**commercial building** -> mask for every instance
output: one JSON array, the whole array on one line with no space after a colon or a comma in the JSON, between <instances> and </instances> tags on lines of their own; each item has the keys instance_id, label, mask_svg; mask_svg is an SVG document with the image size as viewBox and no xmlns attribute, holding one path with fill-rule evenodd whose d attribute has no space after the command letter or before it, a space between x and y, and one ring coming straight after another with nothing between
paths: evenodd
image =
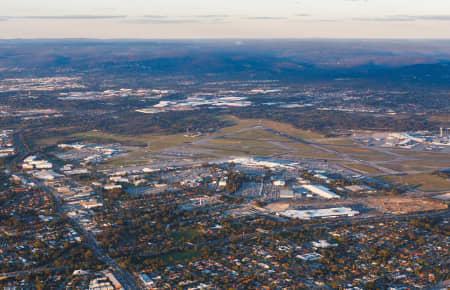
<instances>
[{"instance_id":1,"label":"commercial building","mask_svg":"<svg viewBox=\"0 0 450 290\"><path fill-rule=\"evenodd\" d=\"M318 209L310 210L288 210L280 213L280 215L291 218L303 219L320 218L329 218L343 216L356 216L360 212L347 207L341 207L339 208Z\"/></svg>"}]
</instances>

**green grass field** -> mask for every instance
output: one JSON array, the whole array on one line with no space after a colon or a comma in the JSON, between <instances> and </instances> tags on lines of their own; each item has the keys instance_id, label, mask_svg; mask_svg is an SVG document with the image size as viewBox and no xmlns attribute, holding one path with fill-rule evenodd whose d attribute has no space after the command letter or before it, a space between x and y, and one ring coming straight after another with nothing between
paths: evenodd
<instances>
[{"instance_id":1,"label":"green grass field","mask_svg":"<svg viewBox=\"0 0 450 290\"><path fill-rule=\"evenodd\" d=\"M360 145L351 140L351 139L342 138L336 139L332 138L326 139L321 139L313 140L317 143L320 144L339 145L356 146Z\"/></svg>"},{"instance_id":2,"label":"green grass field","mask_svg":"<svg viewBox=\"0 0 450 290\"><path fill-rule=\"evenodd\" d=\"M119 135L115 134L104 133L99 131L90 131L73 135L73 137L83 140L90 141L95 141L103 143L119 143L124 145L145 146L149 146L151 151L158 151L181 145L188 142L192 142L201 139L201 138L186 137L182 134L160 136L154 135L128 136Z\"/></svg>"},{"instance_id":3,"label":"green grass field","mask_svg":"<svg viewBox=\"0 0 450 290\"><path fill-rule=\"evenodd\" d=\"M265 119L240 119L234 116L229 115L224 117L224 120L230 121L235 123L236 125L222 129L220 134L232 133L243 129L250 128L256 126L263 126L283 133L293 137L307 140L310 139L316 139L325 138L322 134L310 131L298 129L291 125L290 124L273 121Z\"/></svg>"},{"instance_id":4,"label":"green grass field","mask_svg":"<svg viewBox=\"0 0 450 290\"><path fill-rule=\"evenodd\" d=\"M204 149L210 150L215 153L220 155L231 156L265 156L282 153L286 153L287 151L267 149L261 148L248 148L236 147L221 145L194 145L194 147Z\"/></svg>"},{"instance_id":5,"label":"green grass field","mask_svg":"<svg viewBox=\"0 0 450 290\"><path fill-rule=\"evenodd\" d=\"M141 146L146 145L146 138L141 136L137 137L132 137L106 133L99 131L90 131L86 132L78 133L71 136L83 140L102 143L119 143L128 145L132 145Z\"/></svg>"},{"instance_id":6,"label":"green grass field","mask_svg":"<svg viewBox=\"0 0 450 290\"><path fill-rule=\"evenodd\" d=\"M298 150L305 151L309 151L322 152L324 152L314 147L310 146L306 144L293 142L287 142L283 144L291 148Z\"/></svg>"},{"instance_id":7,"label":"green grass field","mask_svg":"<svg viewBox=\"0 0 450 290\"><path fill-rule=\"evenodd\" d=\"M373 156L385 156L387 157L388 155L382 153L377 151L372 150L367 148L357 147L329 145L325 146L326 147L337 152L343 153L354 154L363 154Z\"/></svg>"},{"instance_id":8,"label":"green grass field","mask_svg":"<svg viewBox=\"0 0 450 290\"><path fill-rule=\"evenodd\" d=\"M173 264L180 263L194 259L200 256L202 256L201 255L200 251L190 250L183 252L177 252L161 256L160 259L168 263Z\"/></svg>"},{"instance_id":9,"label":"green grass field","mask_svg":"<svg viewBox=\"0 0 450 290\"><path fill-rule=\"evenodd\" d=\"M255 140L260 139L276 141L289 141L289 139L283 137L272 133L262 129L252 129L247 131L241 132L231 135L231 137L241 139Z\"/></svg>"},{"instance_id":10,"label":"green grass field","mask_svg":"<svg viewBox=\"0 0 450 290\"><path fill-rule=\"evenodd\" d=\"M393 158L390 157L386 155L376 156L378 155L365 155L355 154L351 154L351 157L355 160L373 161L392 161Z\"/></svg>"},{"instance_id":11,"label":"green grass field","mask_svg":"<svg viewBox=\"0 0 450 290\"><path fill-rule=\"evenodd\" d=\"M194 241L195 239L196 238L201 235L201 232L197 231L199 230L192 229L190 230L181 231L174 233L171 234L171 235L174 239L178 240L182 240L183 239L186 241Z\"/></svg>"},{"instance_id":12,"label":"green grass field","mask_svg":"<svg viewBox=\"0 0 450 290\"><path fill-rule=\"evenodd\" d=\"M342 159L338 156L333 154L331 154L324 152L289 152L289 154L295 156L295 157L306 158L328 159L336 160L340 160Z\"/></svg>"},{"instance_id":13,"label":"green grass field","mask_svg":"<svg viewBox=\"0 0 450 290\"><path fill-rule=\"evenodd\" d=\"M409 157L413 157L413 158L429 160L442 161L446 161L450 162L450 155L448 154L432 152L419 152L404 150L394 150L393 152Z\"/></svg>"},{"instance_id":14,"label":"green grass field","mask_svg":"<svg viewBox=\"0 0 450 290\"><path fill-rule=\"evenodd\" d=\"M344 163L343 165L349 168L353 169L367 173L372 174L381 174L382 172L376 168L363 164L355 163Z\"/></svg>"},{"instance_id":15,"label":"green grass field","mask_svg":"<svg viewBox=\"0 0 450 290\"><path fill-rule=\"evenodd\" d=\"M406 161L402 161L402 165L413 166L423 166L439 168L448 168L450 163L444 160L440 161L420 160L404 160Z\"/></svg>"},{"instance_id":16,"label":"green grass field","mask_svg":"<svg viewBox=\"0 0 450 290\"><path fill-rule=\"evenodd\" d=\"M416 165L418 166L410 165L412 166L407 165L403 165L403 161L402 164L392 164L384 163L382 166L393 170L401 172L410 171L424 171L431 170L434 168L423 166Z\"/></svg>"},{"instance_id":17,"label":"green grass field","mask_svg":"<svg viewBox=\"0 0 450 290\"><path fill-rule=\"evenodd\" d=\"M226 145L230 145L248 147L253 147L276 148L278 147L264 141L255 140L241 139L234 139L218 138L216 139L211 140L207 143L211 144Z\"/></svg>"}]
</instances>

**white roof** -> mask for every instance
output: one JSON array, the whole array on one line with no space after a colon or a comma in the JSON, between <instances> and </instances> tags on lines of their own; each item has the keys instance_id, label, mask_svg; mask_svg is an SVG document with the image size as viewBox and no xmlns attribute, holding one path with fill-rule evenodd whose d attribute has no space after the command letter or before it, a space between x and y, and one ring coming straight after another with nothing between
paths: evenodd
<instances>
[{"instance_id":1,"label":"white roof","mask_svg":"<svg viewBox=\"0 0 450 290\"><path fill-rule=\"evenodd\" d=\"M346 215L349 216L353 216L360 213L359 212L359 211L352 210L351 208L345 207L342 207L338 208L319 209L309 210L289 210L279 213L283 216L292 218L307 219L319 217L327 217L342 216Z\"/></svg>"},{"instance_id":2,"label":"white roof","mask_svg":"<svg viewBox=\"0 0 450 290\"><path fill-rule=\"evenodd\" d=\"M340 196L331 191L327 188L321 185L317 185L307 184L308 185L303 185L302 188L304 188L324 198L331 199L336 198L340 198Z\"/></svg>"}]
</instances>

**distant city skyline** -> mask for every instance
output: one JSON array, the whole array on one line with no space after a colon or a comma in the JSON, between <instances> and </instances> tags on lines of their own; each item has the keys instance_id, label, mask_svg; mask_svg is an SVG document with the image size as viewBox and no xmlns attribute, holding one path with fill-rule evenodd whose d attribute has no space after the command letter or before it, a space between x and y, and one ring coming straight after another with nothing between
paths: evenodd
<instances>
[{"instance_id":1,"label":"distant city skyline","mask_svg":"<svg viewBox=\"0 0 450 290\"><path fill-rule=\"evenodd\" d=\"M261 0L230 0L226 1L210 0L193 0L189 1L173 0L80 0L76 1L60 0L2 0L2 11L0 15L0 38L142 38L146 39L185 38L433 38L450 39L450 1L446 0L282 0L277 1Z\"/></svg>"}]
</instances>

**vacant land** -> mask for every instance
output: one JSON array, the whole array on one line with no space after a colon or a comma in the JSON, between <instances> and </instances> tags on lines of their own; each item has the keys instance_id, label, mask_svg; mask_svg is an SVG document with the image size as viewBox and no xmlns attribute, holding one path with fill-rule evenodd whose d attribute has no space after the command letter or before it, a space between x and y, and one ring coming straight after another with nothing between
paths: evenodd
<instances>
[{"instance_id":1,"label":"vacant land","mask_svg":"<svg viewBox=\"0 0 450 290\"><path fill-rule=\"evenodd\" d=\"M51 138L45 138L33 140L34 141L34 145L37 145L37 147L45 147L54 146L59 144L65 142L65 138L63 137L53 137Z\"/></svg>"},{"instance_id":2,"label":"vacant land","mask_svg":"<svg viewBox=\"0 0 450 290\"><path fill-rule=\"evenodd\" d=\"M272 203L268 204L265 208L270 211L273 212L279 212L287 210L290 206L289 202L285 201L279 201Z\"/></svg>"},{"instance_id":3,"label":"vacant land","mask_svg":"<svg viewBox=\"0 0 450 290\"><path fill-rule=\"evenodd\" d=\"M446 209L447 205L443 203L436 201L424 199L411 198L401 197L395 197L389 196L387 197L371 197L366 199L365 202L371 207L373 207L385 213L400 214L415 212L424 211L439 210Z\"/></svg>"},{"instance_id":4,"label":"vacant land","mask_svg":"<svg viewBox=\"0 0 450 290\"><path fill-rule=\"evenodd\" d=\"M409 187L416 188L423 191L430 192L438 192L443 191L450 190L450 180L448 180L430 173L422 173L418 174L400 175L395 175L383 176L382 179L396 184L400 184L405 185Z\"/></svg>"}]
</instances>

